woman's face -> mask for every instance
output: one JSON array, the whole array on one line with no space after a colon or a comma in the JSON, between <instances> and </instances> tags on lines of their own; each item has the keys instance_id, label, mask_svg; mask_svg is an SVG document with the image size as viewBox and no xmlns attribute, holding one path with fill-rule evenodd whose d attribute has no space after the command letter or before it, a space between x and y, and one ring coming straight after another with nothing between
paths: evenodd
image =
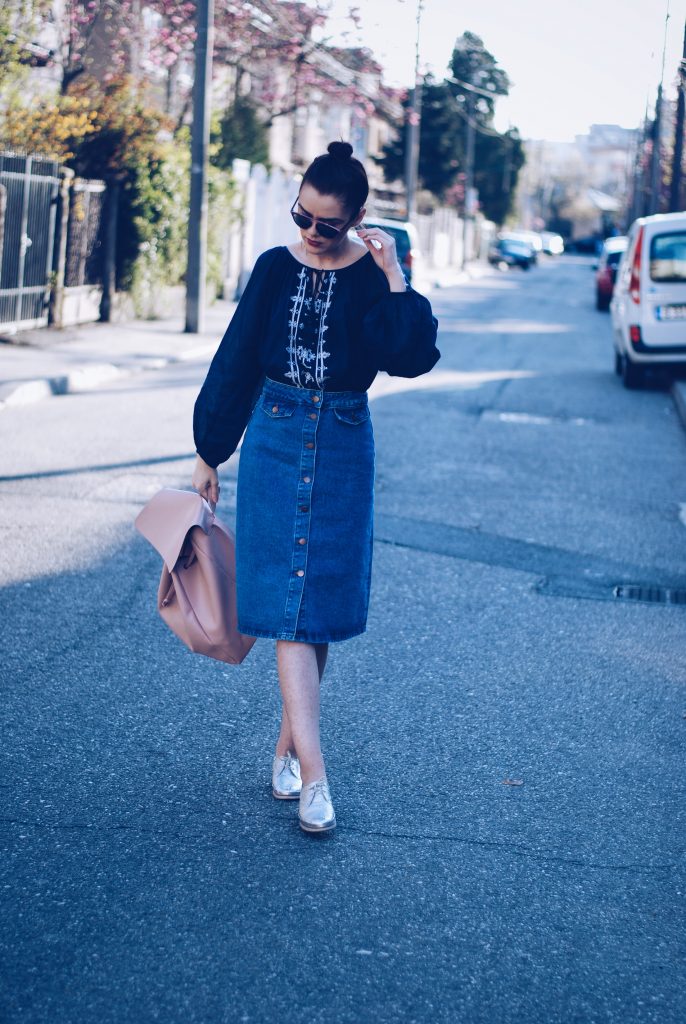
<instances>
[{"instance_id":1,"label":"woman's face","mask_svg":"<svg viewBox=\"0 0 686 1024\"><path fill-rule=\"evenodd\" d=\"M306 182L301 188L295 208L297 212L314 220L308 229L299 228L301 238L307 252L312 254L331 255L340 249L346 242L348 228L360 223L364 214L364 209L353 218L337 196L323 195ZM327 239L318 234L315 227L317 220L339 230L339 234L334 239Z\"/></svg>"}]
</instances>

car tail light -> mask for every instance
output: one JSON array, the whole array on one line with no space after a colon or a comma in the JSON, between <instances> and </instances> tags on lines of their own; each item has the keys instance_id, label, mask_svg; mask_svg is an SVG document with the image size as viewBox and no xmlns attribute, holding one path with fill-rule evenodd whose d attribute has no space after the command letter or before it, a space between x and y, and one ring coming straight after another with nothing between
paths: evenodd
<instances>
[{"instance_id":1,"label":"car tail light","mask_svg":"<svg viewBox=\"0 0 686 1024\"><path fill-rule=\"evenodd\" d=\"M405 266L408 270L411 270L413 261L413 255L412 250L408 250L404 257L403 262Z\"/></svg>"},{"instance_id":2,"label":"car tail light","mask_svg":"<svg viewBox=\"0 0 686 1024\"><path fill-rule=\"evenodd\" d=\"M642 340L641 334L641 330L640 325L634 325L629 326L629 335L631 343L635 346L640 345Z\"/></svg>"},{"instance_id":3,"label":"car tail light","mask_svg":"<svg viewBox=\"0 0 686 1024\"><path fill-rule=\"evenodd\" d=\"M629 293L632 299L636 304L640 304L640 276L641 266L642 248L644 229L641 227L638 234L633 258L629 288Z\"/></svg>"}]
</instances>

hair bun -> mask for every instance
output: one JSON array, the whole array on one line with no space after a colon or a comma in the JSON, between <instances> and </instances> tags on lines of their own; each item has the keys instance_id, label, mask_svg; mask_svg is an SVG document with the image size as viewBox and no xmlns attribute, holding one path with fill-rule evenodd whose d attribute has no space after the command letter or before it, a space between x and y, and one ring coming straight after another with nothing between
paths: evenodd
<instances>
[{"instance_id":1,"label":"hair bun","mask_svg":"<svg viewBox=\"0 0 686 1024\"><path fill-rule=\"evenodd\" d=\"M350 159L353 153L353 148L350 143L342 141L333 141L327 146L327 151L330 156L337 160L342 161Z\"/></svg>"}]
</instances>

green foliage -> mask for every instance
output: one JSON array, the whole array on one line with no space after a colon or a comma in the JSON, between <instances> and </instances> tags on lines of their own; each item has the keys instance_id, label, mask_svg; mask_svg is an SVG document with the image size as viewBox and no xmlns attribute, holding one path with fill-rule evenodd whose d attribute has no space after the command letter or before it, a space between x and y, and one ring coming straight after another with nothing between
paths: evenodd
<instances>
[{"instance_id":1,"label":"green foliage","mask_svg":"<svg viewBox=\"0 0 686 1024\"><path fill-rule=\"evenodd\" d=\"M498 224L502 224L510 213L514 202L515 186L519 172L525 161L524 147L516 130L511 130L497 137L477 133L475 140L475 164L474 185L478 189L481 208L486 217Z\"/></svg>"},{"instance_id":2,"label":"green foliage","mask_svg":"<svg viewBox=\"0 0 686 1024\"><path fill-rule=\"evenodd\" d=\"M51 0L3 0L0 4L0 91L4 92L22 81L31 66L40 60L32 48L35 38L36 30L42 18L47 15L52 5Z\"/></svg>"},{"instance_id":3,"label":"green foliage","mask_svg":"<svg viewBox=\"0 0 686 1024\"><path fill-rule=\"evenodd\" d=\"M223 112L218 124L214 125L211 139L214 150L212 162L218 167L230 170L234 159L243 159L255 164L269 165L269 130L260 117L256 106L249 96L238 96L232 106Z\"/></svg>"},{"instance_id":4,"label":"green foliage","mask_svg":"<svg viewBox=\"0 0 686 1024\"><path fill-rule=\"evenodd\" d=\"M119 188L117 231L117 289L131 290L138 315L151 316L160 313L160 289L182 283L186 267L188 216L190 184L190 131L184 127L172 139L169 121L159 111L146 107L125 79L114 80L104 87L83 75L66 96L42 99L29 107L23 100L15 99L2 118L2 136L19 149L56 154L82 178L103 179ZM207 266L209 291L220 292L222 283L223 249L229 224L234 215L234 188L229 174L217 167L211 167L208 182L208 249Z\"/></svg>"},{"instance_id":5,"label":"green foliage","mask_svg":"<svg viewBox=\"0 0 686 1024\"><path fill-rule=\"evenodd\" d=\"M120 212L118 251L121 255L122 284L130 286L137 312L141 315L154 315L157 294L163 286L178 284L183 278L186 262L187 213L189 201L190 155L188 146L169 143L159 146L153 158L138 165L133 178L123 191Z\"/></svg>"},{"instance_id":6,"label":"green foliage","mask_svg":"<svg viewBox=\"0 0 686 1024\"><path fill-rule=\"evenodd\" d=\"M456 42L450 62L451 75L458 83L450 82L451 91L461 104L466 107L468 98L472 103L472 108L481 122L488 125L493 119L496 96L505 96L509 94L510 81L504 70L498 67L497 62L491 53L486 50L482 38L467 30ZM463 82L492 94L488 96L472 93L459 84Z\"/></svg>"},{"instance_id":7,"label":"green foliage","mask_svg":"<svg viewBox=\"0 0 686 1024\"><path fill-rule=\"evenodd\" d=\"M127 260L124 265L126 276L122 284L131 287L135 308L139 315L154 316L159 314L159 292L163 287L183 284L186 269L188 218L190 195L190 142L188 130L184 128L173 141L159 146L153 160L138 167L135 180L124 194L121 210L124 214L123 224L133 227L128 244L123 236L120 224L119 245L127 249ZM208 209L207 285L209 293L220 294L223 283L223 249L230 224L234 216L235 189L231 178L221 169L210 167L208 178Z\"/></svg>"},{"instance_id":8,"label":"green foliage","mask_svg":"<svg viewBox=\"0 0 686 1024\"><path fill-rule=\"evenodd\" d=\"M420 187L442 198L454 182L460 167L459 135L461 123L455 107L455 102L445 83L437 84L428 76L422 88L422 115L420 125L420 149L418 174ZM387 181L403 179L406 147L405 130L387 144L380 159ZM404 103L404 110L409 106L407 99Z\"/></svg>"}]
</instances>

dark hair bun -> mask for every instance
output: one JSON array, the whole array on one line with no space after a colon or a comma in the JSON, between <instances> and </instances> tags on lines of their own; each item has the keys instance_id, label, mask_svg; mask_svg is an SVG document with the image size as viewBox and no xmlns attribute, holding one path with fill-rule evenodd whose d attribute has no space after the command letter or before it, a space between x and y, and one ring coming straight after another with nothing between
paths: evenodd
<instances>
[{"instance_id":1,"label":"dark hair bun","mask_svg":"<svg viewBox=\"0 0 686 1024\"><path fill-rule=\"evenodd\" d=\"M366 172L362 163L352 155L353 149L349 142L342 141L332 141L327 148L327 152L316 157L305 171L302 180L302 185L308 184L323 195L336 196L344 205L351 217L361 210L368 196L369 188Z\"/></svg>"},{"instance_id":2,"label":"dark hair bun","mask_svg":"<svg viewBox=\"0 0 686 1024\"><path fill-rule=\"evenodd\" d=\"M350 159L354 150L350 143L342 141L333 141L328 145L327 150L328 154L335 159L342 161Z\"/></svg>"}]
</instances>

